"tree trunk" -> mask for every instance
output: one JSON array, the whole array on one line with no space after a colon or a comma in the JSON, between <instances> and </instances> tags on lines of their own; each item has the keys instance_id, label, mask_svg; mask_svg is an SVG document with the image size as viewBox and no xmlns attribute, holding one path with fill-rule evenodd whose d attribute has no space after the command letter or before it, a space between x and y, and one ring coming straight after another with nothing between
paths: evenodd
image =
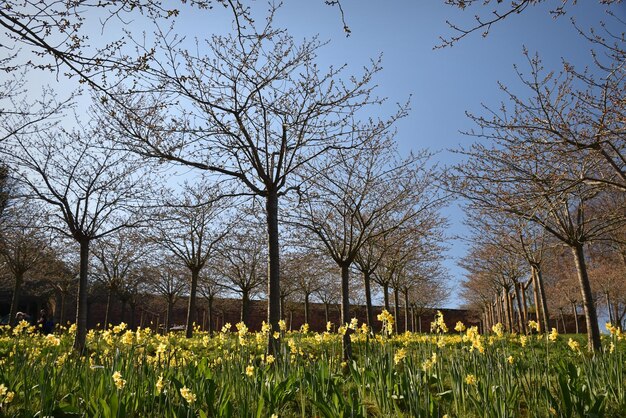
<instances>
[{"instance_id":1,"label":"tree trunk","mask_svg":"<svg viewBox=\"0 0 626 418\"><path fill-rule=\"evenodd\" d=\"M105 310L105 315L103 327L104 329L108 329L110 313L111 304L111 300L113 291L112 287L109 286L107 292L107 298Z\"/></svg>"},{"instance_id":2,"label":"tree trunk","mask_svg":"<svg viewBox=\"0 0 626 418\"><path fill-rule=\"evenodd\" d=\"M399 332L399 291L397 287L393 287L394 305L394 319L395 317L394 325L394 329L396 334L400 333Z\"/></svg>"},{"instance_id":3,"label":"tree trunk","mask_svg":"<svg viewBox=\"0 0 626 418\"><path fill-rule=\"evenodd\" d=\"M576 303L572 303L572 311L574 316L575 324L575 331L577 335L579 332L579 324L577 312L577 308Z\"/></svg>"},{"instance_id":4,"label":"tree trunk","mask_svg":"<svg viewBox=\"0 0 626 418\"><path fill-rule=\"evenodd\" d=\"M527 332L528 314L528 305L526 292L526 288L524 284L525 283L520 283L520 286L522 301L523 316L524 332L525 333Z\"/></svg>"},{"instance_id":5,"label":"tree trunk","mask_svg":"<svg viewBox=\"0 0 626 418\"><path fill-rule=\"evenodd\" d=\"M273 332L279 331L279 322L281 318L280 279L279 231L278 224L278 197L277 190L268 188L268 192L266 198L266 209L268 240L268 290L267 294L268 300L268 323L271 328L268 340L268 354L274 354L278 352L279 340L273 338Z\"/></svg>"},{"instance_id":6,"label":"tree trunk","mask_svg":"<svg viewBox=\"0 0 626 418\"><path fill-rule=\"evenodd\" d=\"M250 315L248 314L249 308L249 295L248 291L243 291L242 294L242 302L240 316L240 320L245 323L244 324L248 325L249 320L248 316Z\"/></svg>"},{"instance_id":7,"label":"tree trunk","mask_svg":"<svg viewBox=\"0 0 626 418\"><path fill-rule=\"evenodd\" d=\"M598 324L596 311L593 299L590 283L588 277L586 265L584 257L584 250L582 245L579 244L572 247L572 251L574 255L578 276L586 322L588 339L588 347L590 351L600 350L601 346L600 335Z\"/></svg>"},{"instance_id":8,"label":"tree trunk","mask_svg":"<svg viewBox=\"0 0 626 418\"><path fill-rule=\"evenodd\" d=\"M409 302L408 289L406 289L404 293L404 332L408 332L409 331L408 326L409 328L409 316L408 318L409 310Z\"/></svg>"},{"instance_id":9,"label":"tree trunk","mask_svg":"<svg viewBox=\"0 0 626 418\"><path fill-rule=\"evenodd\" d=\"M374 322L373 310L371 292L371 272L364 272L363 275L364 285L366 304L366 317L368 328L372 329Z\"/></svg>"},{"instance_id":10,"label":"tree trunk","mask_svg":"<svg viewBox=\"0 0 626 418\"><path fill-rule=\"evenodd\" d=\"M165 334L167 334L169 331L171 325L174 303L172 300L168 300L167 310L166 315L164 327Z\"/></svg>"},{"instance_id":11,"label":"tree trunk","mask_svg":"<svg viewBox=\"0 0 626 418\"><path fill-rule=\"evenodd\" d=\"M609 321L612 325L614 322L611 306L612 308L612 306L608 290L604 292L607 306L607 309L609 317Z\"/></svg>"},{"instance_id":12,"label":"tree trunk","mask_svg":"<svg viewBox=\"0 0 626 418\"><path fill-rule=\"evenodd\" d=\"M213 306L213 296L212 296L208 298L207 299L208 304L207 311L207 316L208 326L207 328L209 335L212 333L213 329L212 310Z\"/></svg>"},{"instance_id":13,"label":"tree trunk","mask_svg":"<svg viewBox=\"0 0 626 418\"><path fill-rule=\"evenodd\" d=\"M535 314L536 318L535 319L538 324L540 324L542 329L544 329L543 320L543 314L541 310L541 307L539 295L539 286L535 267L531 267L531 277L533 288L533 296L535 307Z\"/></svg>"},{"instance_id":14,"label":"tree trunk","mask_svg":"<svg viewBox=\"0 0 626 418\"><path fill-rule=\"evenodd\" d=\"M347 324L351 321L350 314L349 289L349 272L350 264L346 262L341 265L341 286L342 290L341 295L341 316L342 326ZM343 337L343 359L347 361L352 358L352 351L350 335L350 330L348 327Z\"/></svg>"},{"instance_id":15,"label":"tree trunk","mask_svg":"<svg viewBox=\"0 0 626 418\"><path fill-rule=\"evenodd\" d=\"M310 324L310 314L309 307L310 309L309 302L310 295L307 291L304 296L304 321L306 324Z\"/></svg>"},{"instance_id":16,"label":"tree trunk","mask_svg":"<svg viewBox=\"0 0 626 418\"><path fill-rule=\"evenodd\" d=\"M325 318L326 323L330 322L329 321L329 308L330 310L329 304L328 302L324 302Z\"/></svg>"},{"instance_id":17,"label":"tree trunk","mask_svg":"<svg viewBox=\"0 0 626 418\"><path fill-rule=\"evenodd\" d=\"M196 301L197 287L200 269L198 268L191 268L191 276L190 291L188 301L187 316L186 321L185 334L186 338L191 338L193 335L193 331L194 315L196 312Z\"/></svg>"},{"instance_id":18,"label":"tree trunk","mask_svg":"<svg viewBox=\"0 0 626 418\"><path fill-rule=\"evenodd\" d=\"M389 284L387 283L386 282L383 286L384 306L385 310L390 311L389 300Z\"/></svg>"},{"instance_id":19,"label":"tree trunk","mask_svg":"<svg viewBox=\"0 0 626 418\"><path fill-rule=\"evenodd\" d=\"M19 306L19 300L21 291L21 287L23 282L23 273L19 272L15 275L15 279L13 293L11 300L9 323L12 327L16 325L16 316Z\"/></svg>"},{"instance_id":20,"label":"tree trunk","mask_svg":"<svg viewBox=\"0 0 626 418\"><path fill-rule=\"evenodd\" d=\"M522 298L521 293L523 293L523 284L518 282L514 282L515 290L516 300L518 308L518 325L520 333L526 333L526 323L524 319ZM520 292L520 287L522 288L522 292Z\"/></svg>"},{"instance_id":21,"label":"tree trunk","mask_svg":"<svg viewBox=\"0 0 626 418\"><path fill-rule=\"evenodd\" d=\"M84 350L87 332L88 308L87 304L88 294L88 284L89 254L90 239L84 237L79 241L80 245L80 265L78 291L77 302L76 325L77 328L73 348L81 353Z\"/></svg>"},{"instance_id":22,"label":"tree trunk","mask_svg":"<svg viewBox=\"0 0 626 418\"><path fill-rule=\"evenodd\" d=\"M561 320L563 327L563 333L567 333L566 321L565 320L564 313L562 308L559 309L560 313Z\"/></svg>"},{"instance_id":23,"label":"tree trunk","mask_svg":"<svg viewBox=\"0 0 626 418\"><path fill-rule=\"evenodd\" d=\"M411 331L414 332L416 331L416 318L415 307L413 304L411 307Z\"/></svg>"},{"instance_id":24,"label":"tree trunk","mask_svg":"<svg viewBox=\"0 0 626 418\"><path fill-rule=\"evenodd\" d=\"M546 297L543 284L543 280L541 270L538 265L534 265L531 267L531 271L534 281L535 281L534 286L536 292L535 296L537 300L537 322L541 324L541 328L543 332L547 332L550 328L549 323L549 314Z\"/></svg>"}]
</instances>

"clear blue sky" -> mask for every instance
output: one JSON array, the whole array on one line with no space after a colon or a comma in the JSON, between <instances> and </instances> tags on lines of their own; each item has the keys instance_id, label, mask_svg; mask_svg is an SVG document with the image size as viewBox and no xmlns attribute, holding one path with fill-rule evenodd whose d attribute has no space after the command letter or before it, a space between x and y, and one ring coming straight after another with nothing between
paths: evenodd
<instances>
[{"instance_id":1,"label":"clear blue sky","mask_svg":"<svg viewBox=\"0 0 626 418\"><path fill-rule=\"evenodd\" d=\"M509 18L493 27L488 37L482 38L479 33L472 34L452 48L433 50L440 37L452 34L445 21L470 25L476 9L463 12L444 4L444 0L342 0L345 15L352 34L346 38L338 9L325 5L323 0L286 0L276 19L277 26L285 27L297 39L319 34L321 39L331 41L320 53L319 66L348 64L351 72L357 73L368 61L382 53L384 69L375 81L379 86L378 95L389 98L389 105L404 101L412 94L411 115L399 122L397 140L402 151L424 148L439 152L436 159L443 165L453 164L456 157L447 150L474 140L458 133L473 126L464 114L466 110L480 112L480 103L496 106L503 97L497 85L498 81L511 86L523 96L525 92L512 67L517 63L523 71L527 69L522 52L523 45L532 53L539 52L547 69L560 70L563 58L579 66L590 65L590 45L578 35L569 19L573 17L582 28L595 27L603 20L623 31L613 18L608 17L599 0L586 0L568 8L568 14L555 20L549 13L550 7L562 2L549 0L543 5L528 8L523 14ZM214 32L222 32L232 29L229 12L218 9L209 12L181 13L178 29L198 38L208 37ZM447 264L456 284L463 276L463 271L456 266L456 259L466 251L462 243L452 240ZM451 222L449 235L464 234L462 211L455 204L445 211ZM251 2L258 20L263 19L266 1ZM619 17L626 20L626 4L611 8ZM454 293L448 305L455 308L460 302ZM134 31L144 28L136 21L126 27ZM100 34L93 27L92 39L95 45ZM481 11L488 15L491 9L484 6Z\"/></svg>"}]
</instances>

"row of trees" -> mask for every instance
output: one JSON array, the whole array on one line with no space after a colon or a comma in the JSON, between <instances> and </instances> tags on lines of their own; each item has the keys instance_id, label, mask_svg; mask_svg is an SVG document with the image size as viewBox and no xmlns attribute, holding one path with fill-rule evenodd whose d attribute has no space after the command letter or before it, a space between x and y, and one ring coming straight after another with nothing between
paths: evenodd
<instances>
[{"instance_id":1,"label":"row of trees","mask_svg":"<svg viewBox=\"0 0 626 418\"><path fill-rule=\"evenodd\" d=\"M583 72L566 62L559 73L544 70L540 58L526 53L530 75L518 74L526 90L518 94L502 85L508 101L497 108L485 106L486 116L470 115L479 128L467 133L480 139L478 143L459 151L468 160L453 170L450 184L468 199L469 223L474 231L471 251L464 261L469 276L465 288L467 297L480 308L488 325L499 320L524 332L527 315L524 289L531 285L536 315L547 330L550 311L563 311L568 306L575 315L580 305L585 315L590 351L601 348L597 309L597 297L604 294L612 320L619 324L623 318L621 290L626 266L626 142L623 135L624 107L624 39L609 32L584 34L580 32L595 50L590 67ZM572 277L576 277L577 293L572 291ZM566 261L563 250L571 253L571 259Z\"/></svg>"},{"instance_id":2,"label":"row of trees","mask_svg":"<svg viewBox=\"0 0 626 418\"><path fill-rule=\"evenodd\" d=\"M344 77L345 67L322 70L316 65L316 54L324 44L315 39L299 43L272 24L274 8L259 28L241 4L227 1L235 16L236 33L208 38L201 49L171 31L155 30L152 44L127 36L136 47L133 52L118 44L103 52L97 67L70 52L58 58L92 88L93 104L86 117L82 108L75 123L59 117L14 130L15 115L3 115L2 125L12 132L1 144L0 150L25 200L40 202L46 222L41 226L72 240L79 249L79 265L76 349L83 349L87 328L87 304L92 254L112 287L150 247L137 244L131 253L115 255L125 240L135 241L122 232L134 229L170 253L177 263L187 268L189 277L187 333L190 337L201 272L208 267L237 284L245 303L259 283L267 284L268 322L276 332L281 315L283 257L292 257L290 248L305 247L306 253L327 254L340 270L342 322L350 322L350 272L357 266L363 271L368 317L372 322L371 281L380 282L385 290L393 288L397 307L400 292L407 306L420 284L441 279L442 227L446 224L437 212L445 200L435 181L439 177L427 151L400 158L393 141L393 124L407 113L407 105L398 105L396 113L382 120L368 117L383 100L375 96L373 78L382 69L376 60L358 76ZM190 169L196 178L180 191L162 191L163 184L175 181L175 167ZM259 240L259 229L250 227L251 214L233 207L244 207L247 200L254 201L252 213L264 212L265 239ZM156 2L145 5L148 15L173 17ZM281 237L294 236L299 245L281 245ZM350 358L350 337L346 335L343 354ZM267 351L274 352L279 341L269 338ZM267 258L267 272L258 266L262 256ZM126 13L126 2L110 16ZM10 30L17 41L23 35L12 26ZM219 251L222 262L212 262ZM81 18L75 9L69 16ZM253 229L241 232L242 224ZM26 41L39 46L38 39Z\"/></svg>"}]
</instances>

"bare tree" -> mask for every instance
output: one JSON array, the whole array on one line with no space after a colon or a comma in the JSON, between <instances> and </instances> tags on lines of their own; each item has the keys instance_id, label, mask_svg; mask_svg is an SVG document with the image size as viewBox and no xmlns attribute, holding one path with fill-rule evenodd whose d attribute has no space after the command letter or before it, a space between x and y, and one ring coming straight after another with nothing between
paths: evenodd
<instances>
[{"instance_id":1,"label":"bare tree","mask_svg":"<svg viewBox=\"0 0 626 418\"><path fill-rule=\"evenodd\" d=\"M70 238L80 245L80 268L76 318L77 330L74 345L77 350L83 350L87 331L87 293L89 266L89 249L91 242L124 228L138 225L138 219L134 210L150 196L145 173L140 173L144 163L132 159L130 155L106 146L108 140L99 127L93 125L70 131L48 131L26 136L15 136L9 141L4 142L0 151L4 154L29 197L41 201L49 209L51 216L49 227Z\"/></svg>"},{"instance_id":2,"label":"bare tree","mask_svg":"<svg viewBox=\"0 0 626 418\"><path fill-rule=\"evenodd\" d=\"M341 269L342 296L342 324L350 323L350 269L359 251L368 240L384 234L390 229L398 228L405 222L436 205L440 200L436 193L431 194L432 179L430 171L423 169L429 154L410 155L406 160L399 160L391 141L375 134L367 138L362 148L347 150L339 150L323 164L319 164L314 170L315 177L302 200L296 225L308 230L318 238L330 256ZM351 358L350 334L346 332L343 339L344 358ZM386 223L389 219L388 213L403 213L392 225Z\"/></svg>"},{"instance_id":3,"label":"bare tree","mask_svg":"<svg viewBox=\"0 0 626 418\"><path fill-rule=\"evenodd\" d=\"M176 262L179 261L170 257L163 258L162 263L156 263L148 268L146 272L149 278L148 282L148 288L165 299L166 305L166 313L164 327L164 332L167 333L172 325L173 311L176 303L180 297L187 288L188 282L185 277L183 267Z\"/></svg>"},{"instance_id":4,"label":"bare tree","mask_svg":"<svg viewBox=\"0 0 626 418\"><path fill-rule=\"evenodd\" d=\"M183 39L158 31L154 48L141 49L140 55L148 54L155 57L137 79L138 86L122 93L125 103L121 110L111 103L106 112L116 120L119 129L133 140L124 142L124 146L139 154L221 175L240 187L243 193L258 196L265 201L268 247L268 321L276 331L280 317L280 300L279 199L290 191L299 189L299 181L295 176L306 164L332 149L353 146L354 132L362 129L354 123L360 110L380 101L372 95L372 76L381 69L377 60L359 77L352 77L346 82L340 79L344 66L323 72L316 65L317 51L325 44L315 39L298 44L287 33L272 26L273 9L264 26L258 29L253 22L246 22L245 29L240 25L235 35L213 37L185 50ZM388 124L375 122L376 130L385 130ZM273 351L277 342L270 339L268 349ZM124 111L132 104L133 112Z\"/></svg>"},{"instance_id":5,"label":"bare tree","mask_svg":"<svg viewBox=\"0 0 626 418\"><path fill-rule=\"evenodd\" d=\"M224 280L220 282L224 288L241 295L242 302L240 319L245 323L249 323L249 307L251 298L267 283L267 277L263 267L263 261L267 256L267 245L263 238L263 234L256 220L250 220L248 224L240 223L239 228L233 230L223 241L219 249L219 256L214 267L219 274Z\"/></svg>"},{"instance_id":6,"label":"bare tree","mask_svg":"<svg viewBox=\"0 0 626 418\"><path fill-rule=\"evenodd\" d=\"M584 178L596 167L587 160L565 160L559 151L552 152L537 146L520 132L508 131L503 126L501 132L489 137L502 139L489 146L477 144L464 153L470 158L465 165L456 168L462 195L473 201L475 205L486 209L506 212L531 222L543 228L555 238L570 248L576 262L581 293L586 319L590 350L600 349L600 337L595 308L588 276L584 248L587 243L600 239L613 230L619 227L624 218L621 210L606 211L602 213L594 213L587 211L592 201L602 197L603 190L584 182L571 183L567 178ZM561 175L565 171L568 177Z\"/></svg>"},{"instance_id":7,"label":"bare tree","mask_svg":"<svg viewBox=\"0 0 626 418\"><path fill-rule=\"evenodd\" d=\"M137 231L129 231L121 230L97 241L92 247L91 252L95 258L96 262L94 273L96 281L101 282L107 290L107 299L105 313L104 327L107 328L109 324L109 317L111 305L111 298L116 294L121 297L124 288L132 281L131 276L138 267L139 262L146 254L150 249L145 240Z\"/></svg>"},{"instance_id":8,"label":"bare tree","mask_svg":"<svg viewBox=\"0 0 626 418\"><path fill-rule=\"evenodd\" d=\"M227 208L224 201L219 200L219 191L216 186L204 183L199 185L187 185L177 202L172 202L161 213L162 220L155 225L154 232L154 242L168 251L184 265L188 268L191 275L190 281L186 328L186 337L191 339L193 332L193 324L196 310L197 287L201 271L209 260L216 252L218 243L224 238L228 231L225 215Z\"/></svg>"},{"instance_id":9,"label":"bare tree","mask_svg":"<svg viewBox=\"0 0 626 418\"><path fill-rule=\"evenodd\" d=\"M488 35L493 25L524 12L526 9L534 7L546 2L546 0L510 0L506 1L500 0L444 0L445 4L453 6L462 10L469 9L493 7L488 15L478 12L474 14L474 24L463 27L458 24L447 21L449 27L454 31L455 35L448 37L440 37L441 43L439 48L452 46L465 37L475 32L481 33L483 37ZM576 1L563 0L559 2L550 10L550 14L556 17L566 14L568 5L575 5ZM607 5L621 3L622 0L600 0L599 3Z\"/></svg>"},{"instance_id":10,"label":"bare tree","mask_svg":"<svg viewBox=\"0 0 626 418\"><path fill-rule=\"evenodd\" d=\"M213 324L213 317L214 303L215 299L223 289L217 278L218 274L213 268L205 268L199 278L198 290L205 299L207 303L206 311L207 313L207 321L206 330L210 333L212 333L214 329Z\"/></svg>"},{"instance_id":11,"label":"bare tree","mask_svg":"<svg viewBox=\"0 0 626 418\"><path fill-rule=\"evenodd\" d=\"M34 269L37 265L46 255L46 250L51 240L46 237L42 228L45 215L30 202L24 200L12 203L4 212L2 222L0 226L0 258L13 277L13 290L10 308L9 324L14 327L21 289L27 274Z\"/></svg>"}]
</instances>

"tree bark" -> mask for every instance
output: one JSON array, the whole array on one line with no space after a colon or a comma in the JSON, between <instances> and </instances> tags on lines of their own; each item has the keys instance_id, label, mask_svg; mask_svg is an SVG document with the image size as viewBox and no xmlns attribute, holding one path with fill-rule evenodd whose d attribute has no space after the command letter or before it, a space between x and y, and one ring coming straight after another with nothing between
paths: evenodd
<instances>
[{"instance_id":1,"label":"tree bark","mask_svg":"<svg viewBox=\"0 0 626 418\"><path fill-rule=\"evenodd\" d=\"M329 303L325 302L324 304L325 316L325 320L327 324L329 321Z\"/></svg>"},{"instance_id":2,"label":"tree bark","mask_svg":"<svg viewBox=\"0 0 626 418\"><path fill-rule=\"evenodd\" d=\"M279 243L278 212L278 191L272 188L268 188L266 200L266 209L268 240L268 290L267 294L268 300L268 323L272 329L269 335L267 348L268 354L274 354L278 352L279 340L273 338L273 332L279 331L279 321L281 317L280 284L280 266Z\"/></svg>"},{"instance_id":3,"label":"tree bark","mask_svg":"<svg viewBox=\"0 0 626 418\"><path fill-rule=\"evenodd\" d=\"M394 325L394 329L396 334L400 333L399 332L399 291L397 287L393 287L394 305L394 319L395 317Z\"/></svg>"},{"instance_id":4,"label":"tree bark","mask_svg":"<svg viewBox=\"0 0 626 418\"><path fill-rule=\"evenodd\" d=\"M409 310L409 305L408 288L404 293L404 332L408 332L409 330L409 316L408 318Z\"/></svg>"},{"instance_id":5,"label":"tree bark","mask_svg":"<svg viewBox=\"0 0 626 418\"><path fill-rule=\"evenodd\" d=\"M575 324L575 331L577 335L579 332L579 324L577 312L577 307L575 303L572 303L572 311L574 316Z\"/></svg>"},{"instance_id":6,"label":"tree bark","mask_svg":"<svg viewBox=\"0 0 626 418\"><path fill-rule=\"evenodd\" d=\"M387 283L386 282L383 286L384 305L385 309L385 310L390 311L389 300L389 284Z\"/></svg>"},{"instance_id":7,"label":"tree bark","mask_svg":"<svg viewBox=\"0 0 626 418\"><path fill-rule=\"evenodd\" d=\"M23 282L23 273L18 273L15 275L15 279L13 293L11 300L10 313L9 319L9 323L13 328L16 324L16 315L18 310L19 304L19 300L21 291L21 287Z\"/></svg>"},{"instance_id":8,"label":"tree bark","mask_svg":"<svg viewBox=\"0 0 626 418\"><path fill-rule=\"evenodd\" d=\"M346 262L341 265L341 286L342 290L341 299L341 314L342 326L347 324L351 321L350 314L349 289L349 272L350 264ZM347 361L352 358L352 351L350 335L350 330L348 327L343 337L343 358Z\"/></svg>"},{"instance_id":9,"label":"tree bark","mask_svg":"<svg viewBox=\"0 0 626 418\"><path fill-rule=\"evenodd\" d=\"M196 301L197 287L200 269L195 267L191 269L191 276L190 291L188 301L187 316L186 321L185 334L186 338L192 338L193 334L193 318L196 311Z\"/></svg>"},{"instance_id":10,"label":"tree bark","mask_svg":"<svg viewBox=\"0 0 626 418\"><path fill-rule=\"evenodd\" d=\"M518 282L514 283L515 288L515 292L518 309L518 325L520 333L526 333L526 324L524 320L523 308L522 299L521 293L523 293L523 284ZM522 289L521 288L522 292L520 292L520 285Z\"/></svg>"},{"instance_id":11,"label":"tree bark","mask_svg":"<svg viewBox=\"0 0 626 418\"><path fill-rule=\"evenodd\" d=\"M167 310L166 315L164 327L165 334L167 334L169 331L171 325L171 321L173 312L174 303L172 300L168 300Z\"/></svg>"},{"instance_id":12,"label":"tree bark","mask_svg":"<svg viewBox=\"0 0 626 418\"><path fill-rule=\"evenodd\" d=\"M208 303L207 312L207 317L208 325L207 330L210 335L213 331L212 309L213 305L213 298L212 296L208 298L207 299L207 305Z\"/></svg>"},{"instance_id":13,"label":"tree bark","mask_svg":"<svg viewBox=\"0 0 626 418\"><path fill-rule=\"evenodd\" d=\"M310 309L309 302L310 295L307 291L304 296L304 321L306 324L310 324L310 314L309 307Z\"/></svg>"},{"instance_id":14,"label":"tree bark","mask_svg":"<svg viewBox=\"0 0 626 418\"><path fill-rule=\"evenodd\" d=\"M578 276L586 322L588 339L588 347L590 351L601 350L601 344L600 335L596 312L584 257L584 251L582 243L572 247L572 251L574 255Z\"/></svg>"},{"instance_id":15,"label":"tree bark","mask_svg":"<svg viewBox=\"0 0 626 418\"><path fill-rule=\"evenodd\" d=\"M244 324L248 325L249 319L249 295L248 291L243 291L242 294L242 303L241 307L240 320L245 323Z\"/></svg>"},{"instance_id":16,"label":"tree bark","mask_svg":"<svg viewBox=\"0 0 626 418\"><path fill-rule=\"evenodd\" d=\"M364 272L363 275L364 285L366 304L366 314L367 324L370 329L372 329L374 322L373 310L371 292L371 272Z\"/></svg>"},{"instance_id":17,"label":"tree bark","mask_svg":"<svg viewBox=\"0 0 626 418\"><path fill-rule=\"evenodd\" d=\"M85 346L87 332L88 308L87 304L88 294L88 284L89 254L90 239L85 237L84 237L79 240L80 248L80 265L78 291L77 302L76 325L77 328L73 348L81 353Z\"/></svg>"}]
</instances>

